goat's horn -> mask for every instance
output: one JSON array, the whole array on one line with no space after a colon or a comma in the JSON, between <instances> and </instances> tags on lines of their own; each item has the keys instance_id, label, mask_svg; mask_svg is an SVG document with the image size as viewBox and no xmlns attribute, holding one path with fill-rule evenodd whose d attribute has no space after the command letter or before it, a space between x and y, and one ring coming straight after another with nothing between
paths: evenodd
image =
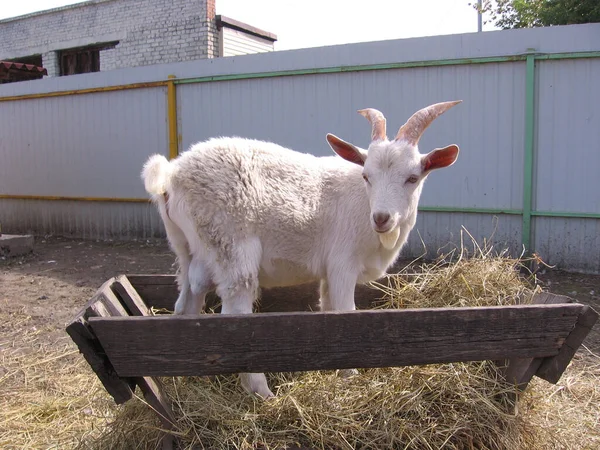
<instances>
[{"instance_id":1,"label":"goat's horn","mask_svg":"<svg viewBox=\"0 0 600 450\"><path fill-rule=\"evenodd\" d=\"M364 109L358 110L358 113L368 119L372 126L372 133L371 137L373 141L378 140L383 140L387 139L386 132L386 120L383 114L379 111L375 109L371 108Z\"/></svg>"},{"instance_id":2,"label":"goat's horn","mask_svg":"<svg viewBox=\"0 0 600 450\"><path fill-rule=\"evenodd\" d=\"M417 144L426 128L439 116L446 111L457 104L462 102L462 100L445 102L434 104L420 110L413 114L403 126L399 130L394 140L404 140L413 145Z\"/></svg>"}]
</instances>

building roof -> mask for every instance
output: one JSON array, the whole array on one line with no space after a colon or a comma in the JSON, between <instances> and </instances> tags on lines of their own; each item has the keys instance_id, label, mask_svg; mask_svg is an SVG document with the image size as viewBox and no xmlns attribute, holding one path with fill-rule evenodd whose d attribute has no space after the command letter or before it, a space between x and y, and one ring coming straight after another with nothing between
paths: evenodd
<instances>
[{"instance_id":1,"label":"building roof","mask_svg":"<svg viewBox=\"0 0 600 450\"><path fill-rule=\"evenodd\" d=\"M8 61L0 61L0 79L8 77L11 74L15 74L17 73L23 76L27 76L27 74L31 74L32 77L36 77L40 75L47 75L47 69L35 65L16 62Z\"/></svg>"}]
</instances>

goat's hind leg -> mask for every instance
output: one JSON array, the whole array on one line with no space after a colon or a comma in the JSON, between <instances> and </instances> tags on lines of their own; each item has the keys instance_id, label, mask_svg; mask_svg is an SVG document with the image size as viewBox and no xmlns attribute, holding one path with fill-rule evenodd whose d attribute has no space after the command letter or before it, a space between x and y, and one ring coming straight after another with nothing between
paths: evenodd
<instances>
[{"instance_id":1,"label":"goat's hind leg","mask_svg":"<svg viewBox=\"0 0 600 450\"><path fill-rule=\"evenodd\" d=\"M189 307L188 303L195 303L192 298L193 296L189 280L189 270L192 259L190 254L190 250L188 242L182 230L171 220L167 217L164 217L164 223L170 247L175 254L178 268L177 273L177 281L179 292L178 298L175 303L174 314L184 314Z\"/></svg>"},{"instance_id":2,"label":"goat's hind leg","mask_svg":"<svg viewBox=\"0 0 600 450\"><path fill-rule=\"evenodd\" d=\"M178 260L183 259L183 263L180 263L180 271L178 275L178 282L180 289L180 293L177 301L175 305L175 314L182 315L199 315L204 308L206 296L210 291L214 289L210 272L204 262L199 258L195 256L192 258L186 254L180 258L178 255Z\"/></svg>"},{"instance_id":3,"label":"goat's hind leg","mask_svg":"<svg viewBox=\"0 0 600 450\"><path fill-rule=\"evenodd\" d=\"M207 266L201 258L194 256L189 267L188 280L191 292L191 296L186 302L183 314L199 315L205 306L206 295L216 287L213 285L211 274Z\"/></svg>"}]
</instances>

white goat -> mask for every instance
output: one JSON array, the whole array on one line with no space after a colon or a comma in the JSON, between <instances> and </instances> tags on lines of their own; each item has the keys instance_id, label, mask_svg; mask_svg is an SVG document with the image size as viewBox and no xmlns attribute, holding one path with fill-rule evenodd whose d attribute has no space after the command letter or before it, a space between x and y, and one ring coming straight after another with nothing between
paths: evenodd
<instances>
[{"instance_id":1,"label":"white goat","mask_svg":"<svg viewBox=\"0 0 600 450\"><path fill-rule=\"evenodd\" d=\"M220 138L198 143L170 162L162 155L152 155L141 171L145 186L160 211L171 247L176 254L179 266L178 281L180 293L175 306L175 314L199 314L204 305L206 293L214 289L222 300L222 314L251 313L259 287L289 286L320 279L320 298L322 310L355 310L354 291L357 283L365 283L382 277L396 259L416 221L418 203L424 180L432 170L453 165L460 149L454 144L420 155L417 145L421 135L434 119L460 101L435 104L416 112L400 129L394 140L386 138L386 121L382 113L374 109L359 110L372 124L372 140L367 152L331 134L325 138L338 156L320 157L296 152L268 142L238 138ZM263 373L241 374L242 385L248 391L264 397L273 397Z\"/></svg>"}]
</instances>

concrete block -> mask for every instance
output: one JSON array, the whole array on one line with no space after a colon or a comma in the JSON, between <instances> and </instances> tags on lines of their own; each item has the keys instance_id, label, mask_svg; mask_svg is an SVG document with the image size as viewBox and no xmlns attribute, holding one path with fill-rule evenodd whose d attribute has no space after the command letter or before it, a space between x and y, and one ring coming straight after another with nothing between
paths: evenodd
<instances>
[{"instance_id":1,"label":"concrete block","mask_svg":"<svg viewBox=\"0 0 600 450\"><path fill-rule=\"evenodd\" d=\"M34 237L31 235L16 235L2 234L0 237L0 256L6 257L19 256L33 252Z\"/></svg>"}]
</instances>

